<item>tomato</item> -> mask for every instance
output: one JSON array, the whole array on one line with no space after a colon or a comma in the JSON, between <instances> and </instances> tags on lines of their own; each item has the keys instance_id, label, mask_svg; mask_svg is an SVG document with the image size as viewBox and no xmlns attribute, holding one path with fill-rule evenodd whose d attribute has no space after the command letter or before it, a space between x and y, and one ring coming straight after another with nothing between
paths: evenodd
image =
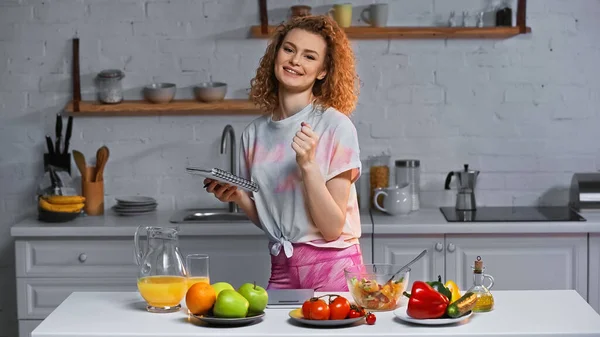
<instances>
[{"instance_id":1,"label":"tomato","mask_svg":"<svg viewBox=\"0 0 600 337\"><path fill-rule=\"evenodd\" d=\"M341 296L337 296L334 300L330 302L329 306L330 310L330 319L335 320L346 319L350 311L350 302L345 298Z\"/></svg>"},{"instance_id":2,"label":"tomato","mask_svg":"<svg viewBox=\"0 0 600 337\"><path fill-rule=\"evenodd\" d=\"M360 312L354 309L351 309L348 315L348 318L355 318L360 317L362 316Z\"/></svg>"},{"instance_id":3,"label":"tomato","mask_svg":"<svg viewBox=\"0 0 600 337\"><path fill-rule=\"evenodd\" d=\"M374 314L372 313L368 313L366 317L366 322L368 325L372 325L375 324L376 318Z\"/></svg>"},{"instance_id":4,"label":"tomato","mask_svg":"<svg viewBox=\"0 0 600 337\"><path fill-rule=\"evenodd\" d=\"M355 304L351 304L351 309L357 311L361 316L365 316L365 312L364 308Z\"/></svg>"},{"instance_id":5,"label":"tomato","mask_svg":"<svg viewBox=\"0 0 600 337\"><path fill-rule=\"evenodd\" d=\"M305 319L318 320L328 320L330 316L330 309L328 304L324 301L320 299L315 298L311 298L303 303L302 309L303 315Z\"/></svg>"},{"instance_id":6,"label":"tomato","mask_svg":"<svg viewBox=\"0 0 600 337\"><path fill-rule=\"evenodd\" d=\"M310 314L311 300L307 300L303 303L302 308L302 313L304 318L308 319L308 318Z\"/></svg>"}]
</instances>

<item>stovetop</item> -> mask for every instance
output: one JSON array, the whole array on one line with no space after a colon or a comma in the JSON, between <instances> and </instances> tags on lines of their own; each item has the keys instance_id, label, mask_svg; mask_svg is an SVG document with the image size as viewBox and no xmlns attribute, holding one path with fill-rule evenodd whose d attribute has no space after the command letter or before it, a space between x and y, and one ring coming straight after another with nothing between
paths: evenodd
<instances>
[{"instance_id":1,"label":"stovetop","mask_svg":"<svg viewBox=\"0 0 600 337\"><path fill-rule=\"evenodd\" d=\"M480 207L473 211L459 211L452 207L440 207L441 211L448 222L531 222L542 221L546 222L551 221L587 221L576 212L567 206L548 207L508 206L506 207Z\"/></svg>"}]
</instances>

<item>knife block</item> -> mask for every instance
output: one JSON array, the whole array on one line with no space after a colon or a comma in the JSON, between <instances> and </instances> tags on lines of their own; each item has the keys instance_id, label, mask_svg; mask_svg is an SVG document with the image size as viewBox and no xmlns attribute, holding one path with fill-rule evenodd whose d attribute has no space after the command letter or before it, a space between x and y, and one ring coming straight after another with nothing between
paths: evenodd
<instances>
[{"instance_id":1,"label":"knife block","mask_svg":"<svg viewBox=\"0 0 600 337\"><path fill-rule=\"evenodd\" d=\"M71 176L71 153L67 153L65 154L61 153L57 154L44 153L43 159L44 165L44 171L47 171L48 166L52 165L65 171Z\"/></svg>"},{"instance_id":2,"label":"knife block","mask_svg":"<svg viewBox=\"0 0 600 337\"><path fill-rule=\"evenodd\" d=\"M86 198L85 202L84 211L90 216L104 215L104 180L94 182L92 181L82 179L82 195ZM95 166L87 166L86 169L86 177L90 177L95 176L96 168Z\"/></svg>"}]
</instances>

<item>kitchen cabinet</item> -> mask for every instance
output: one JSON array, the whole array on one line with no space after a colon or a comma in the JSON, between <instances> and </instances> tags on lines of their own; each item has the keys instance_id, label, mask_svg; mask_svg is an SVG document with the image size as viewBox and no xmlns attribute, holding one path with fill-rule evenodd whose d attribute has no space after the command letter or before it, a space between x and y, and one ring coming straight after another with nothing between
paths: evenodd
<instances>
[{"instance_id":1,"label":"kitchen cabinet","mask_svg":"<svg viewBox=\"0 0 600 337\"><path fill-rule=\"evenodd\" d=\"M573 234L457 234L435 235L388 235L375 237L376 249L375 262L403 264L409 261L425 248L430 252L412 267L410 276L409 287L414 280L435 280L439 274L443 280L453 279L464 291L472 285L472 266L477 256L481 256L486 268L485 272L493 276L495 280L493 290L565 289L575 289L584 299L588 298L587 289L588 285L587 274L588 255L587 250L587 233L577 233Z\"/></svg>"},{"instance_id":2,"label":"kitchen cabinet","mask_svg":"<svg viewBox=\"0 0 600 337\"><path fill-rule=\"evenodd\" d=\"M588 275L589 295L588 302L596 311L596 312L600 313L600 234L596 233L589 233L589 266Z\"/></svg>"},{"instance_id":3,"label":"kitchen cabinet","mask_svg":"<svg viewBox=\"0 0 600 337\"><path fill-rule=\"evenodd\" d=\"M137 291L136 283L138 271L132 237L62 237L20 238L15 241L19 337L29 337L31 331L74 291L108 292L117 291ZM180 253L184 256L194 253L205 253L210 256L209 267L211 282L226 281L237 287L246 282L255 282L266 287L270 273L270 258L267 239L264 235L232 236L181 236L179 240ZM365 263L371 262L371 243L369 234L360 239Z\"/></svg>"},{"instance_id":4,"label":"kitchen cabinet","mask_svg":"<svg viewBox=\"0 0 600 337\"><path fill-rule=\"evenodd\" d=\"M444 235L440 234L428 235L392 235L380 236L375 234L375 262L379 263L403 265L409 262L425 249L428 249L428 254L412 265L409 275L409 285L409 290L414 280L432 280L437 279L437 275L441 275L444 279L445 260L444 247Z\"/></svg>"}]
</instances>

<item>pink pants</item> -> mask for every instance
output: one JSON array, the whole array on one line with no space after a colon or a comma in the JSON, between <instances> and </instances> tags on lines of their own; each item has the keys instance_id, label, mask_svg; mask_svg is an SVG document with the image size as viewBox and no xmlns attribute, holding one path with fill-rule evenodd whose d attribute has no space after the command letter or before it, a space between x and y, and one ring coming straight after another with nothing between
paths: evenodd
<instances>
[{"instance_id":1,"label":"pink pants","mask_svg":"<svg viewBox=\"0 0 600 337\"><path fill-rule=\"evenodd\" d=\"M282 248L278 256L271 255L271 276L268 284L267 289L312 289L316 291L333 291L344 292L348 291L344 273L344 268L362 264L363 262L361 250L359 244L343 249L314 247L306 244L293 244L294 249L292 258L287 259Z\"/></svg>"}]
</instances>

